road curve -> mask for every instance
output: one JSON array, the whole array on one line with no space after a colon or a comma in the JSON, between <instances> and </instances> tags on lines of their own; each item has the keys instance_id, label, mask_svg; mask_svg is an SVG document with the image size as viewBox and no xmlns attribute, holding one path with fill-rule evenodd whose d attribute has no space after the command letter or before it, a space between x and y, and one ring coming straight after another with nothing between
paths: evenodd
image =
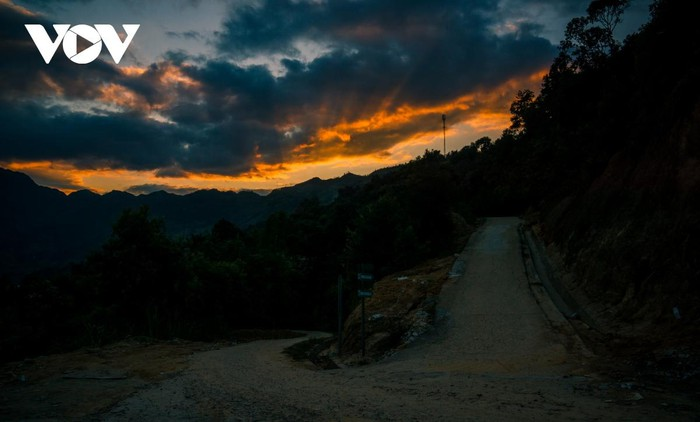
<instances>
[{"instance_id":1,"label":"road curve","mask_svg":"<svg viewBox=\"0 0 700 422\"><path fill-rule=\"evenodd\" d=\"M463 261L463 274L447 283L440 296L440 308L445 317L437 329L422 340L379 363L361 367L322 371L291 362L280 352L299 339L256 342L193 355L190 369L176 377L140 391L98 418L109 420L353 421L588 420L644 420L667 419L671 416L663 410L642 402L629 403L610 399L595 388L595 381L580 358L565 347L571 339L553 330L529 290L521 255L517 218L489 218L475 233L458 259Z\"/></svg>"}]
</instances>

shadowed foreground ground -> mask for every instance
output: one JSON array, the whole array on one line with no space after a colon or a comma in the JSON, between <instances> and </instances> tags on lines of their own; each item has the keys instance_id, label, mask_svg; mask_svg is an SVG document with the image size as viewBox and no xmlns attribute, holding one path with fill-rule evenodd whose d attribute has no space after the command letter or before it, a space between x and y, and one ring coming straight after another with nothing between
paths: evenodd
<instances>
[{"instance_id":1,"label":"shadowed foreground ground","mask_svg":"<svg viewBox=\"0 0 700 422\"><path fill-rule=\"evenodd\" d=\"M692 420L694 416L689 407L664 401L667 397L634 391L625 383L599 379L588 367L579 341L558 321L547 321L530 290L523 266L516 218L491 218L475 233L459 259L464 262L463 274L446 284L440 296L440 306L447 316L435 331L419 342L376 364L359 367L322 371L292 362L280 352L300 339L261 341L195 354L188 369L175 377L142 389L97 417L108 420L191 419L234 420L387 420L414 421L515 420Z\"/></svg>"}]
</instances>

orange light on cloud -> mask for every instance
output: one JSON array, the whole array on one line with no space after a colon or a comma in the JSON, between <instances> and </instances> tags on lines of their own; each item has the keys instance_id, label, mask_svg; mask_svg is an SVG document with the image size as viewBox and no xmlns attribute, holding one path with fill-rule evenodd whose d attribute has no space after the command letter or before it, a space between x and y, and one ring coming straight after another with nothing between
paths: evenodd
<instances>
[{"instance_id":1,"label":"orange light on cloud","mask_svg":"<svg viewBox=\"0 0 700 422\"><path fill-rule=\"evenodd\" d=\"M146 72L147 68L143 67L133 66L123 66L118 69L126 76L139 76Z\"/></svg>"},{"instance_id":2,"label":"orange light on cloud","mask_svg":"<svg viewBox=\"0 0 700 422\"><path fill-rule=\"evenodd\" d=\"M0 4L1 4L14 10L15 11L20 13L26 16L32 17L37 16L37 14L21 6L15 4L10 0L0 0Z\"/></svg>"},{"instance_id":3,"label":"orange light on cloud","mask_svg":"<svg viewBox=\"0 0 700 422\"><path fill-rule=\"evenodd\" d=\"M474 116L461 123L467 124L475 130L484 132L493 131L500 131L507 127L510 123L510 114L505 112L491 111L482 111L474 114Z\"/></svg>"},{"instance_id":4,"label":"orange light on cloud","mask_svg":"<svg viewBox=\"0 0 700 422\"><path fill-rule=\"evenodd\" d=\"M157 111L166 108L171 102L175 100L175 92L172 88L179 87L188 90L196 90L202 85L184 74L181 69L175 66L163 64L159 71L161 72L158 76L159 89L163 92L162 101L158 103L150 103L141 95L122 85L114 83L106 84L100 88L100 94L97 99L102 102L108 104L131 110L136 110L146 113L150 111ZM145 74L149 69L135 66L126 66L119 69L126 77L139 77Z\"/></svg>"},{"instance_id":5,"label":"orange light on cloud","mask_svg":"<svg viewBox=\"0 0 700 422\"><path fill-rule=\"evenodd\" d=\"M346 131L342 131L338 128L334 129L328 129L322 128L317 131L317 137L319 141L326 142L331 142L335 140L335 139L339 139L344 142L350 141L351 135ZM308 148L311 144L305 144Z\"/></svg>"},{"instance_id":6,"label":"orange light on cloud","mask_svg":"<svg viewBox=\"0 0 700 422\"><path fill-rule=\"evenodd\" d=\"M438 116L444 113L448 116L449 125L457 130L449 129L449 135L464 137L463 141L450 143L452 150L461 148L482 136L495 136L510 125L509 107L519 89L537 89L547 70L543 69L530 75L509 80L494 89L482 89L462 96L452 101L428 107L418 107L407 104L401 105L391 112L384 103L381 109L366 117L352 121L343 121L332 126L318 129L312 141L292 150L292 161L310 163L318 162L331 158L353 154L344 146L356 136L377 131L385 133L394 133L402 138L393 143L405 150L407 146L411 146L425 148L428 144L437 149L443 149L437 145L437 135L442 141L442 127ZM403 129L419 119L429 118L436 115L435 124L431 129L412 129L411 133L403 134ZM414 148L417 153L423 152Z\"/></svg>"},{"instance_id":7,"label":"orange light on cloud","mask_svg":"<svg viewBox=\"0 0 700 422\"><path fill-rule=\"evenodd\" d=\"M47 74L45 72L41 72L40 75L41 81L56 94L60 96L64 94L64 89L57 83Z\"/></svg>"},{"instance_id":8,"label":"orange light on cloud","mask_svg":"<svg viewBox=\"0 0 700 422\"><path fill-rule=\"evenodd\" d=\"M143 112L147 111L151 108L141 95L139 95L121 85L115 84L108 84L101 87L99 100L106 103L133 110L138 110Z\"/></svg>"},{"instance_id":9,"label":"orange light on cloud","mask_svg":"<svg viewBox=\"0 0 700 422\"><path fill-rule=\"evenodd\" d=\"M202 85L199 82L194 80L182 72L181 68L171 65L167 65L165 71L161 77L159 82L169 85L175 85L179 84L191 88L198 88Z\"/></svg>"},{"instance_id":10,"label":"orange light on cloud","mask_svg":"<svg viewBox=\"0 0 700 422\"><path fill-rule=\"evenodd\" d=\"M330 178L340 176L345 173L367 174L379 168L396 165L420 155L427 149L442 149L442 124L440 116L443 112L448 116L447 140L448 150L457 150L483 136L497 137L510 123L509 107L519 89L527 88L536 90L546 70L507 81L493 89L483 89L468 93L452 101L427 107L404 104L390 111L387 105L390 101L379 105L380 109L364 117L352 121L342 120L334 125L320 128L307 142L289 149L287 158L282 162L266 162L263 155L256 153L256 160L251 170L236 176L189 172L177 177L156 177L157 169L142 171L106 168L80 169L67 162L0 162L1 166L58 182L53 185L68 193L83 185L101 193L147 184L167 185L176 188L232 190L251 189L272 189L299 183L313 177ZM143 99L120 85L104 86L101 95L103 101L123 107L150 110L151 114L161 106L157 104L148 106ZM198 85L174 66L162 72L161 82L196 90ZM347 149L354 137L370 135L379 131L385 138L384 147L355 150ZM136 77L145 73L147 69L133 67L121 69L125 74ZM288 130L296 130L292 124Z\"/></svg>"},{"instance_id":11,"label":"orange light on cloud","mask_svg":"<svg viewBox=\"0 0 700 422\"><path fill-rule=\"evenodd\" d=\"M70 163L42 161L32 162L0 162L0 167L25 173L34 179L52 181L43 183L67 194L86 187L97 193L103 194L115 190L124 191L133 186L149 184L167 185L173 188L233 190L231 191L273 189L292 185L314 177L329 178L337 177L345 173L367 174L378 168L398 164L395 157L384 157L377 155L368 157L337 157L314 163L293 162L286 164L257 164L255 169L240 175L232 176L190 172L181 177L156 177L156 170L141 171L133 170L101 168L93 169L79 169Z\"/></svg>"}]
</instances>

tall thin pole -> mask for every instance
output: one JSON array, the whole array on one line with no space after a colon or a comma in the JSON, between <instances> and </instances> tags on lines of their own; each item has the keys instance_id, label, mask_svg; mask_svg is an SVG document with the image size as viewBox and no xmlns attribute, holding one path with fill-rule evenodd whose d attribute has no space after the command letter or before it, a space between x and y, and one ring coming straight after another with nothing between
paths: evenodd
<instances>
[{"instance_id":1,"label":"tall thin pole","mask_svg":"<svg viewBox=\"0 0 700 422\"><path fill-rule=\"evenodd\" d=\"M342 299L343 281L343 277L339 275L338 278L338 356L340 356L342 352Z\"/></svg>"},{"instance_id":2,"label":"tall thin pole","mask_svg":"<svg viewBox=\"0 0 700 422\"><path fill-rule=\"evenodd\" d=\"M364 295L361 299L361 339L362 343L361 356L364 357L366 353L365 334L365 298Z\"/></svg>"},{"instance_id":3,"label":"tall thin pole","mask_svg":"<svg viewBox=\"0 0 700 422\"><path fill-rule=\"evenodd\" d=\"M443 155L446 156L446 115L444 114L442 114L443 128Z\"/></svg>"}]
</instances>

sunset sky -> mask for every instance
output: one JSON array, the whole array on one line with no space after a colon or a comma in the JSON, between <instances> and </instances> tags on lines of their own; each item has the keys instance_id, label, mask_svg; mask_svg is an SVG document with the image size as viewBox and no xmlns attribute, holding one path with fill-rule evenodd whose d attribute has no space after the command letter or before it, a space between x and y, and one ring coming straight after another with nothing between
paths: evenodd
<instances>
[{"instance_id":1,"label":"sunset sky","mask_svg":"<svg viewBox=\"0 0 700 422\"><path fill-rule=\"evenodd\" d=\"M389 0L385 1L339 0L156 0L0 1L0 166L29 174L38 183L68 192L85 188L104 193L114 189L142 193L163 189L178 193L204 188L229 189L268 189L298 183L315 176L328 179L349 172L361 174L407 161L430 149L442 149L442 113L447 115L447 150L457 150L483 136L497 137L509 123L508 107L518 89L537 89L570 19L584 14L589 0L455 0L437 1ZM141 24L123 60L117 66L104 48L101 58L83 66L67 60L60 47L50 64L45 64L23 25L30 23L44 24L53 39L52 23L112 24L121 32L123 23ZM632 1L617 35L623 37L647 20L649 0Z\"/></svg>"}]
</instances>

